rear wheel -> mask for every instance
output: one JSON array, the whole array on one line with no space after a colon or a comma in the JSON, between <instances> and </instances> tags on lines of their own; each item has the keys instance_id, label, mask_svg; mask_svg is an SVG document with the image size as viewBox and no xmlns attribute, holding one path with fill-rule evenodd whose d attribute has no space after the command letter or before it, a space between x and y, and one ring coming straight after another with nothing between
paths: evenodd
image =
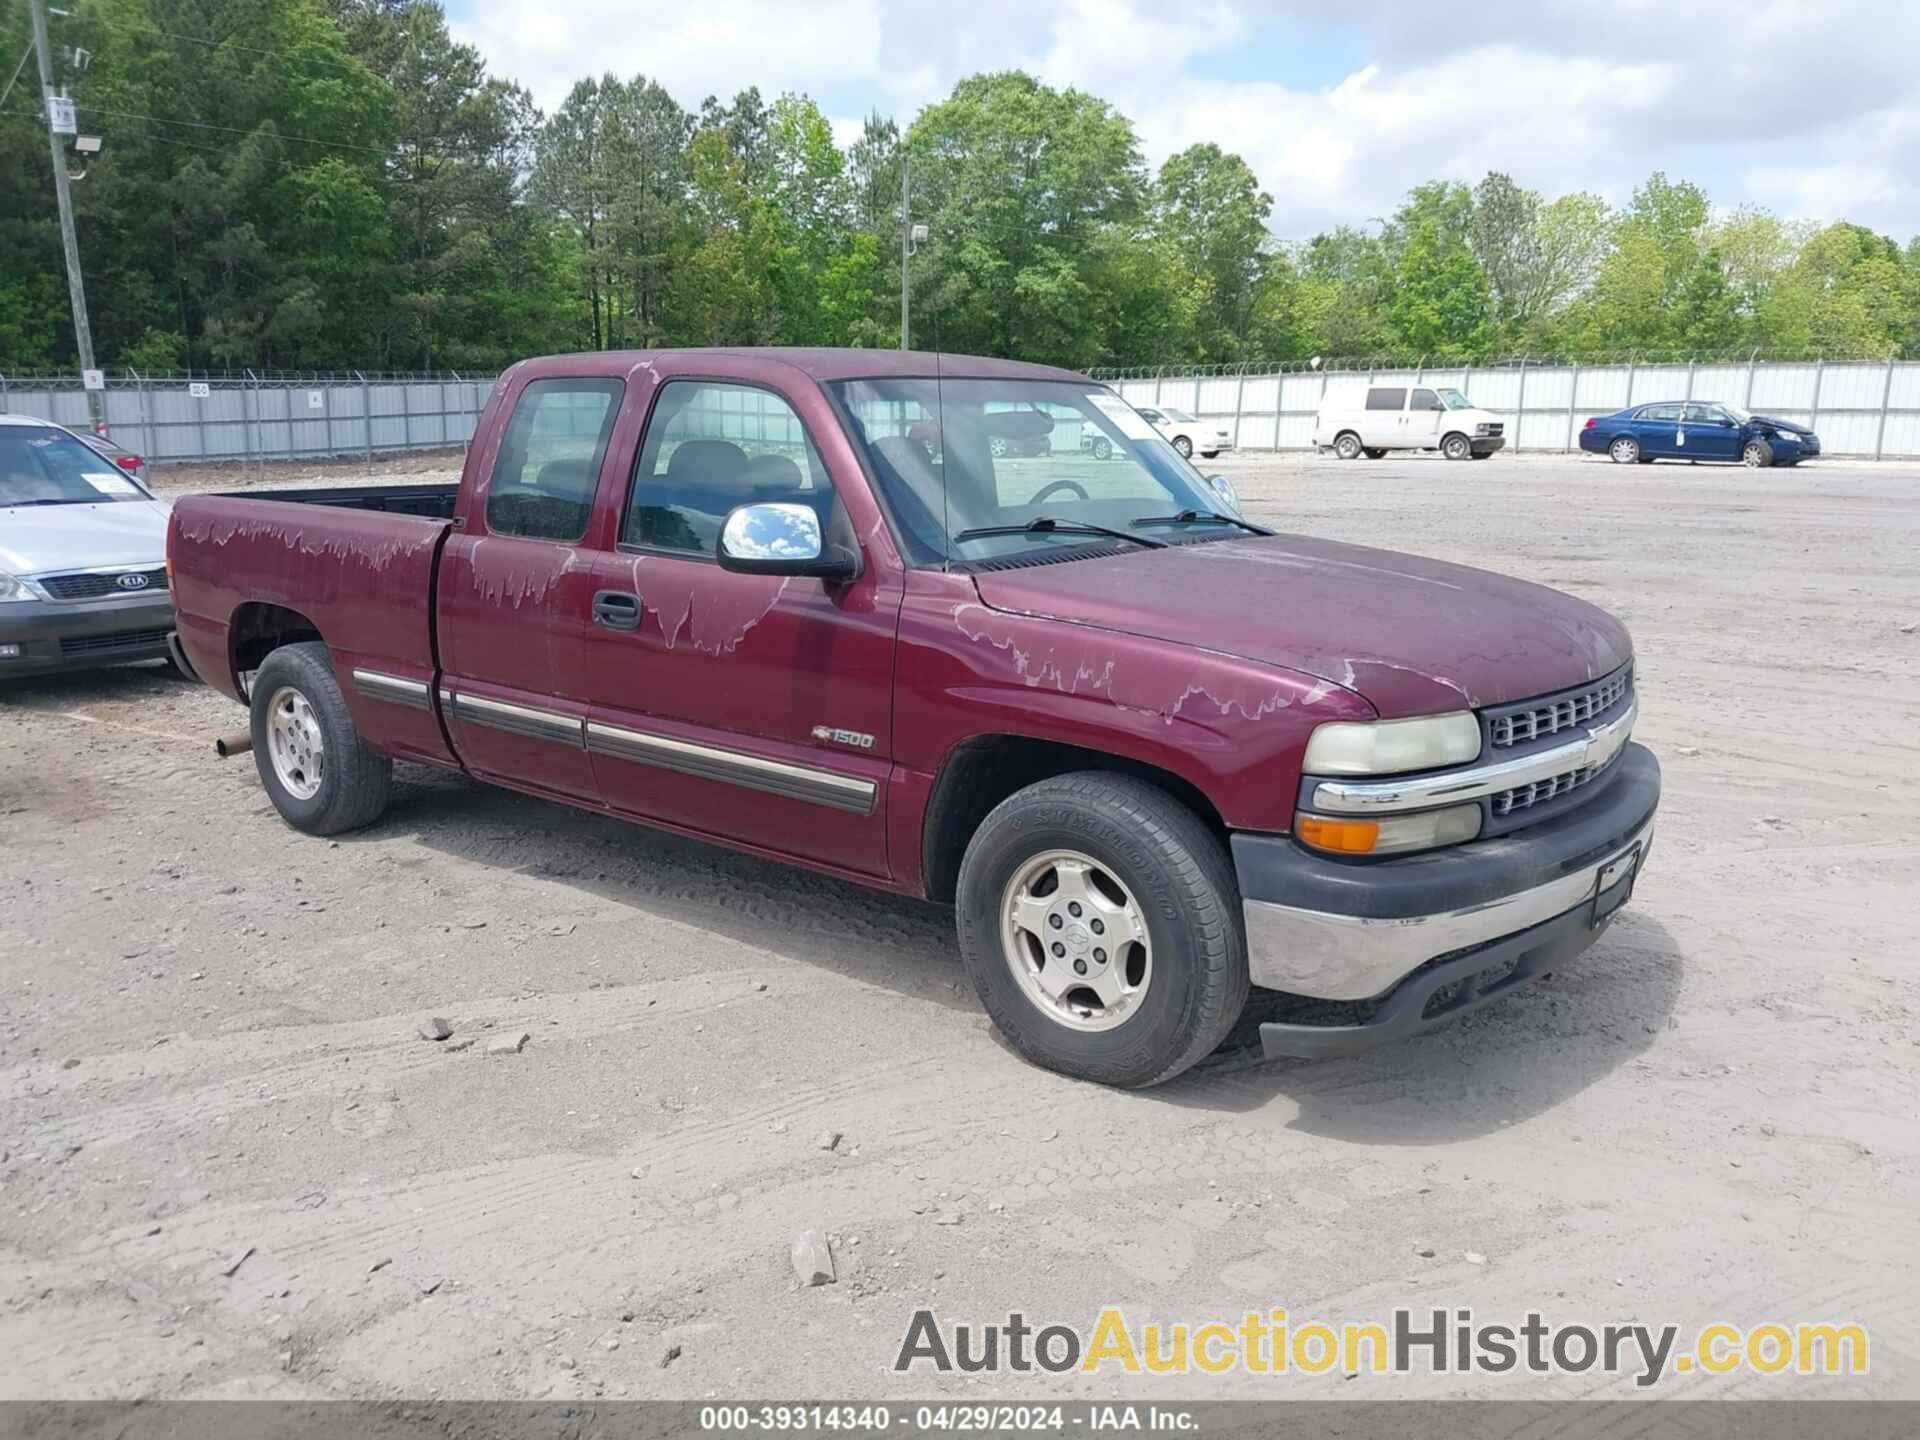
<instances>
[{"instance_id":1,"label":"rear wheel","mask_svg":"<svg viewBox=\"0 0 1920 1440\"><path fill-rule=\"evenodd\" d=\"M1104 461L1110 457L1112 452L1111 442L1104 436L1096 436L1092 443L1091 450L1095 459Z\"/></svg>"},{"instance_id":2,"label":"rear wheel","mask_svg":"<svg viewBox=\"0 0 1920 1440\"><path fill-rule=\"evenodd\" d=\"M1610 443L1608 452L1614 463L1622 464L1638 462L1643 458L1636 440L1629 436L1619 436Z\"/></svg>"},{"instance_id":3,"label":"rear wheel","mask_svg":"<svg viewBox=\"0 0 1920 1440\"><path fill-rule=\"evenodd\" d=\"M1115 1086L1144 1087L1168 1080L1211 1052L1227 1034L1245 1006L1250 982L1237 887L1225 849L1195 815L1159 788L1127 776L1088 771L1042 781L1014 794L987 817L966 849L955 900L960 949L977 993L1000 1032L1026 1058L1061 1073Z\"/></svg>"},{"instance_id":4,"label":"rear wheel","mask_svg":"<svg viewBox=\"0 0 1920 1440\"><path fill-rule=\"evenodd\" d=\"M305 642L275 649L260 666L251 688L251 738L256 767L271 801L290 825L309 834L331 835L368 825L385 810L391 788L391 760L363 744L336 679L325 643Z\"/></svg>"},{"instance_id":5,"label":"rear wheel","mask_svg":"<svg viewBox=\"0 0 1920 1440\"><path fill-rule=\"evenodd\" d=\"M1445 458L1451 461L1463 461L1471 457L1471 443L1464 434L1454 432L1443 438L1440 448Z\"/></svg>"},{"instance_id":6,"label":"rear wheel","mask_svg":"<svg viewBox=\"0 0 1920 1440\"><path fill-rule=\"evenodd\" d=\"M1377 460L1385 457L1388 452L1385 448L1369 447L1364 452L1367 458Z\"/></svg>"},{"instance_id":7,"label":"rear wheel","mask_svg":"<svg viewBox=\"0 0 1920 1440\"><path fill-rule=\"evenodd\" d=\"M1742 452L1742 460L1744 465L1750 468L1766 468L1774 463L1774 452L1765 440L1754 439L1747 442Z\"/></svg>"},{"instance_id":8,"label":"rear wheel","mask_svg":"<svg viewBox=\"0 0 1920 1440\"><path fill-rule=\"evenodd\" d=\"M1351 461L1359 458L1364 451L1357 433L1348 431L1338 434L1333 443L1333 451L1339 459Z\"/></svg>"}]
</instances>

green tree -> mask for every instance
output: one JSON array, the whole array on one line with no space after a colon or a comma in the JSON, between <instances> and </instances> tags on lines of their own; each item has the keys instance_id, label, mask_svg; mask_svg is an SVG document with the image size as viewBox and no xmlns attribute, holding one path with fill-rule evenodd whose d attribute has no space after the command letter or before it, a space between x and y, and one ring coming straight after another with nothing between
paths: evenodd
<instances>
[{"instance_id":1,"label":"green tree","mask_svg":"<svg viewBox=\"0 0 1920 1440\"><path fill-rule=\"evenodd\" d=\"M1468 359L1485 354L1494 335L1486 277L1469 249L1456 238L1450 240L1433 218L1416 221L1402 248L1385 307L1387 322L1402 355Z\"/></svg>"},{"instance_id":2,"label":"green tree","mask_svg":"<svg viewBox=\"0 0 1920 1440\"><path fill-rule=\"evenodd\" d=\"M1018 71L962 79L948 98L925 109L909 130L916 215L926 214L934 239L915 259L913 286L918 331L946 348L1039 359L1070 360L1098 342L1087 335L1078 312L1091 292L1082 271L1093 238L1104 224L1133 222L1141 215L1144 176L1132 124L1105 102L1077 90L1055 90Z\"/></svg>"},{"instance_id":3,"label":"green tree","mask_svg":"<svg viewBox=\"0 0 1920 1440\"><path fill-rule=\"evenodd\" d=\"M1269 238L1267 224L1273 203L1243 159L1212 144L1200 144L1177 153L1162 165L1152 194L1155 228L1171 242L1175 258L1206 285L1196 358L1220 360L1237 358L1246 352L1257 287Z\"/></svg>"}]
</instances>

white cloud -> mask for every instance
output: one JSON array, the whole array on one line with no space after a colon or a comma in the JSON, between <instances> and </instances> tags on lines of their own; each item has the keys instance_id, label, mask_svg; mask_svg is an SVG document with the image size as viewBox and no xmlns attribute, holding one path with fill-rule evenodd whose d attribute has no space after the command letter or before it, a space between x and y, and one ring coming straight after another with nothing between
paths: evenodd
<instances>
[{"instance_id":1,"label":"white cloud","mask_svg":"<svg viewBox=\"0 0 1920 1440\"><path fill-rule=\"evenodd\" d=\"M1619 202L1654 168L1703 183L1718 204L1762 203L1799 218L1854 218L1905 238L1920 226L1920 114L1910 97L1920 62L1920 7L1903 0L1695 0L1681 8L1661 0L1493 0L1463 11L1387 0L1345 0L1333 15L1321 0L1282 5L1240 0L969 0L712 0L647 15L610 0L469 0L471 12L455 29L550 108L581 74L646 72L688 105L753 84L768 95L802 89L822 100L844 142L871 107L905 121L967 73L1016 67L1102 95L1135 121L1150 162L1207 139L1244 154L1275 198L1274 229L1285 237L1388 214L1411 183L1438 177L1471 181L1495 167L1548 194L1592 188Z\"/></svg>"}]
</instances>

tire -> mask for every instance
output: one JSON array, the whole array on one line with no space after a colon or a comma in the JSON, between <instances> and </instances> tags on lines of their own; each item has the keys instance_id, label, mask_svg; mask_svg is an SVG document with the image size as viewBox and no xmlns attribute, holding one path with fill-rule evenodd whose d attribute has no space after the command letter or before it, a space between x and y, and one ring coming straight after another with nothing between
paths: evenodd
<instances>
[{"instance_id":1,"label":"tire","mask_svg":"<svg viewBox=\"0 0 1920 1440\"><path fill-rule=\"evenodd\" d=\"M1112 453L1112 443L1104 436L1097 436L1092 443L1092 453L1095 459L1103 461L1109 459Z\"/></svg>"},{"instance_id":2,"label":"tire","mask_svg":"<svg viewBox=\"0 0 1920 1440\"><path fill-rule=\"evenodd\" d=\"M1007 438L999 436L989 437L989 453L994 458L1005 458L1009 453L1010 447Z\"/></svg>"},{"instance_id":3,"label":"tire","mask_svg":"<svg viewBox=\"0 0 1920 1440\"><path fill-rule=\"evenodd\" d=\"M1608 447L1608 454L1615 464L1637 463L1644 459L1637 441L1632 437L1623 435L1615 438Z\"/></svg>"},{"instance_id":4,"label":"tire","mask_svg":"<svg viewBox=\"0 0 1920 1440\"><path fill-rule=\"evenodd\" d=\"M1212 451L1201 451L1202 458L1213 459L1219 455L1220 451L1216 449Z\"/></svg>"},{"instance_id":5,"label":"tire","mask_svg":"<svg viewBox=\"0 0 1920 1440\"><path fill-rule=\"evenodd\" d=\"M278 811L293 828L314 835L332 835L369 825L384 812L390 796L392 761L361 741L332 668L324 642L304 642L272 650L256 673L251 690L251 748L263 786ZM292 741L276 740L276 728Z\"/></svg>"},{"instance_id":6,"label":"tire","mask_svg":"<svg viewBox=\"0 0 1920 1440\"><path fill-rule=\"evenodd\" d=\"M1193 447L1189 438L1183 434L1174 437L1171 443L1175 451L1184 459L1191 459L1193 452Z\"/></svg>"},{"instance_id":7,"label":"tire","mask_svg":"<svg viewBox=\"0 0 1920 1440\"><path fill-rule=\"evenodd\" d=\"M1768 468L1774 463L1774 453L1771 446L1765 440L1756 438L1746 443L1742 451L1742 463L1749 468Z\"/></svg>"},{"instance_id":8,"label":"tire","mask_svg":"<svg viewBox=\"0 0 1920 1440\"><path fill-rule=\"evenodd\" d=\"M1378 460L1384 458L1389 453L1385 448L1375 448L1371 447L1364 450L1365 457L1372 460Z\"/></svg>"},{"instance_id":9,"label":"tire","mask_svg":"<svg viewBox=\"0 0 1920 1440\"><path fill-rule=\"evenodd\" d=\"M1351 431L1344 431L1335 437L1332 448L1337 456L1344 460L1357 460L1363 454L1363 448L1357 434Z\"/></svg>"},{"instance_id":10,"label":"tire","mask_svg":"<svg viewBox=\"0 0 1920 1440\"><path fill-rule=\"evenodd\" d=\"M1637 462L1642 465L1652 465L1655 461L1655 457L1647 456L1642 455Z\"/></svg>"},{"instance_id":11,"label":"tire","mask_svg":"<svg viewBox=\"0 0 1920 1440\"><path fill-rule=\"evenodd\" d=\"M1491 460L1493 452L1489 451L1477 451L1472 453L1471 458L1476 461Z\"/></svg>"},{"instance_id":12,"label":"tire","mask_svg":"<svg viewBox=\"0 0 1920 1440\"><path fill-rule=\"evenodd\" d=\"M1471 441L1463 434L1455 432L1447 435L1441 441L1440 450L1448 461L1461 461L1471 458Z\"/></svg>"},{"instance_id":13,"label":"tire","mask_svg":"<svg viewBox=\"0 0 1920 1440\"><path fill-rule=\"evenodd\" d=\"M981 1002L1006 1040L1029 1061L1069 1076L1124 1088L1141 1088L1167 1081L1211 1052L1227 1035L1245 1008L1250 980L1237 883L1225 848L1194 814L1161 789L1133 777L1082 771L1042 781L1017 792L988 815L970 841L960 871L955 902L959 947ZM1074 945L1089 969L1087 986L1067 971L1057 1000L1049 1000L1040 974L1051 960L1055 943ZM1104 979L1109 989L1137 980L1137 987L1108 1005L1090 986ZM1047 919L1028 931L1010 920L1017 900L1029 916L1044 908ZM1118 934L1121 942L1110 952L1098 942ZM1042 948L1041 933L1062 937ZM1108 928L1096 936L1090 928L1103 919Z\"/></svg>"}]
</instances>

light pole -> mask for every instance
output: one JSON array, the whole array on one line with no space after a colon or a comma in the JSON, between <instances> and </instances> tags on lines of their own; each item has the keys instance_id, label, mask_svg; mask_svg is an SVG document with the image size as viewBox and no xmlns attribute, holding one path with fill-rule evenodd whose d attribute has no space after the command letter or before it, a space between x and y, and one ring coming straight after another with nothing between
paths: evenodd
<instances>
[{"instance_id":1,"label":"light pole","mask_svg":"<svg viewBox=\"0 0 1920 1440\"><path fill-rule=\"evenodd\" d=\"M33 34L42 94L42 117L47 125L76 342L83 375L95 369L91 334L79 257L65 155L53 119L53 88L45 0L29 0ZM86 390L90 418L96 421L101 417L94 390Z\"/></svg>"},{"instance_id":2,"label":"light pole","mask_svg":"<svg viewBox=\"0 0 1920 1440\"><path fill-rule=\"evenodd\" d=\"M903 351L910 349L910 260L918 245L928 240L929 230L925 224L912 224L910 216L910 180L908 155L903 145L901 152L901 183L902 189L901 212L901 302L900 347Z\"/></svg>"}]
</instances>

